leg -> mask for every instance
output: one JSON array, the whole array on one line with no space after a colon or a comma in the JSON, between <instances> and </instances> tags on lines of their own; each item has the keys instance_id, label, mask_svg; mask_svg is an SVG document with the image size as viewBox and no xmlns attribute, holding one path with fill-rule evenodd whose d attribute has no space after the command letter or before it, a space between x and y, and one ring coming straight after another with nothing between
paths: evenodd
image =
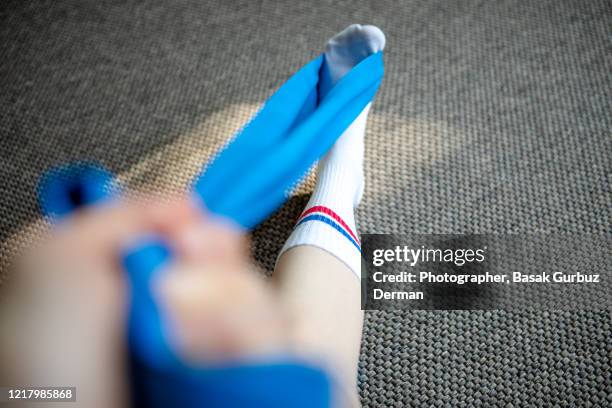
<instances>
[{"instance_id":1,"label":"leg","mask_svg":"<svg viewBox=\"0 0 612 408\"><path fill-rule=\"evenodd\" d=\"M318 165L317 183L312 196L294 231L283 248L274 273L274 279L279 290L284 309L290 314L292 343L296 351L328 362L329 368L340 382L340 386L349 392L353 404L358 405L356 390L357 369L363 322L363 313L360 308L360 246L355 227L354 208L360 201L363 189L363 153L365 126L369 109L369 104ZM340 78L364 58L384 48L384 35L377 27L352 25L329 41L325 54L326 58L321 79L320 90L323 97Z\"/></svg>"},{"instance_id":2,"label":"leg","mask_svg":"<svg viewBox=\"0 0 612 408\"><path fill-rule=\"evenodd\" d=\"M358 400L356 393L357 367L362 333L363 313L360 309L360 291L359 280L350 269L333 255L322 249L308 245L291 248L280 257L275 270L274 278L279 290L281 304L290 317L290 341L298 354L325 362L349 397L357 404Z\"/></svg>"}]
</instances>

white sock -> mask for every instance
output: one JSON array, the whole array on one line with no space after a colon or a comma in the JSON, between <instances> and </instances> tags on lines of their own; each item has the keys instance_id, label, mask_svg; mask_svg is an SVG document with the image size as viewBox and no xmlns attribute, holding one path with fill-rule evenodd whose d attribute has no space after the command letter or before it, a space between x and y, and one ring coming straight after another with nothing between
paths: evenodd
<instances>
[{"instance_id":1,"label":"white sock","mask_svg":"<svg viewBox=\"0 0 612 408\"><path fill-rule=\"evenodd\" d=\"M360 278L361 260L360 244L355 225L354 209L360 202L364 186L363 166L365 129L370 103L340 137L318 164L317 182L312 195L293 232L281 250L281 254L293 247L303 245L311 245L326 250L343 262ZM320 91L323 96L355 65L368 56L382 50L385 44L385 37L381 30L373 26L353 24L328 41L325 52L325 64L321 73Z\"/></svg>"}]
</instances>

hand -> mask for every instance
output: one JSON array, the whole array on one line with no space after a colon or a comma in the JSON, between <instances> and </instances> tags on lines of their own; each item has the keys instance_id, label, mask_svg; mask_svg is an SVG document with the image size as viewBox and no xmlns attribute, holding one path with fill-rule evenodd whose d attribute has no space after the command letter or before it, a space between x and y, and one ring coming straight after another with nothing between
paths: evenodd
<instances>
[{"instance_id":1,"label":"hand","mask_svg":"<svg viewBox=\"0 0 612 408\"><path fill-rule=\"evenodd\" d=\"M275 299L264 283L249 270L246 240L239 230L207 219L185 198L168 203L152 200L122 201L82 210L54 227L48 236L19 261L11 276L13 284L6 288L0 312L0 359L3 369L0 385L77 386L77 404L90 407L120 406L126 403L125 331L128 306L128 290L118 257L127 244L140 235L154 233L163 236L175 254L173 263L162 279L152 284L161 306L166 308L175 329L172 337L178 352L194 363L228 357L257 355L282 346L284 321L275 304Z\"/></svg>"}]
</instances>

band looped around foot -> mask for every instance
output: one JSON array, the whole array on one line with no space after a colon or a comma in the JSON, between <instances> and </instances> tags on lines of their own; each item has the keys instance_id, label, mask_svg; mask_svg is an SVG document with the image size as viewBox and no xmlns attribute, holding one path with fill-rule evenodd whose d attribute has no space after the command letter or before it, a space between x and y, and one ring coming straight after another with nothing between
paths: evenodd
<instances>
[{"instance_id":1,"label":"band looped around foot","mask_svg":"<svg viewBox=\"0 0 612 408\"><path fill-rule=\"evenodd\" d=\"M297 72L268 100L258 114L235 137L208 166L194 184L195 197L212 213L230 219L247 230L255 227L281 205L286 199L286 194L305 173L315 161L322 157L375 96L384 74L382 52L377 52L364 59L339 81L321 101L317 104L319 75L323 62L323 56L316 58Z\"/></svg>"}]
</instances>

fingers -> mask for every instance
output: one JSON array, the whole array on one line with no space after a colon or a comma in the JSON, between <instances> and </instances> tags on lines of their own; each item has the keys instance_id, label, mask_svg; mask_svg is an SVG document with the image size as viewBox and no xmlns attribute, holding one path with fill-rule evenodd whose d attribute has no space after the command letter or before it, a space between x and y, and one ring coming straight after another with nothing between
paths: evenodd
<instances>
[{"instance_id":1,"label":"fingers","mask_svg":"<svg viewBox=\"0 0 612 408\"><path fill-rule=\"evenodd\" d=\"M116 256L119 249L139 235L156 233L161 228L160 221L155 208L158 204L147 203L142 199L136 200L118 200L82 209L55 226L51 245L65 255L69 252L78 257L85 256L92 256L97 260Z\"/></svg>"},{"instance_id":2,"label":"fingers","mask_svg":"<svg viewBox=\"0 0 612 408\"><path fill-rule=\"evenodd\" d=\"M236 229L220 221L211 219L197 221L180 229L174 229L173 240L175 248L183 260L189 263L203 263L211 265L223 264L230 267L236 267L244 263L248 255L248 250L247 241L242 231Z\"/></svg>"},{"instance_id":3,"label":"fingers","mask_svg":"<svg viewBox=\"0 0 612 408\"><path fill-rule=\"evenodd\" d=\"M248 255L248 242L244 230L228 220L222 219L211 214L207 214L188 197L182 197L169 202L157 205L151 210L154 214L155 224L166 239L179 259L184 262L191 263L204 262L209 264L223 262L237 265L245 260Z\"/></svg>"},{"instance_id":4,"label":"fingers","mask_svg":"<svg viewBox=\"0 0 612 408\"><path fill-rule=\"evenodd\" d=\"M257 275L247 269L245 265L233 270L230 265L192 265L178 265L171 273L161 278L155 285L157 297L166 312L172 325L173 340L180 355L192 363L207 362L225 359L248 359L283 350L287 343L284 317L274 294Z\"/></svg>"},{"instance_id":5,"label":"fingers","mask_svg":"<svg viewBox=\"0 0 612 408\"><path fill-rule=\"evenodd\" d=\"M99 261L116 258L121 249L143 236L150 235L160 235L181 256L191 257L199 259L214 256L228 256L229 248L233 253L239 249L243 234L218 223L213 226L210 218L203 215L201 210L195 207L187 197L181 196L169 200L156 197L145 197L118 200L82 209L55 226L49 244L57 253L79 257L92 257Z\"/></svg>"}]
</instances>

